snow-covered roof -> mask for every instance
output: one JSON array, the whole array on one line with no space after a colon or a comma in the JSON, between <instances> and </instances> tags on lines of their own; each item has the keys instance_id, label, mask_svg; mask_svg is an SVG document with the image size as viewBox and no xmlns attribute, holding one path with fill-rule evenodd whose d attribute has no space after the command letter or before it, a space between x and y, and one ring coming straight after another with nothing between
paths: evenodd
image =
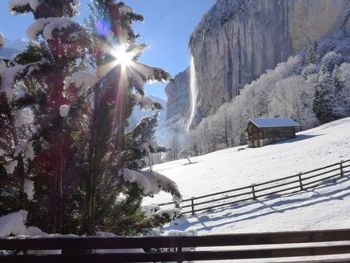
<instances>
[{"instance_id":1,"label":"snow-covered roof","mask_svg":"<svg viewBox=\"0 0 350 263\"><path fill-rule=\"evenodd\" d=\"M247 124L245 128L246 131L247 127L250 122L252 123L259 128L281 127L296 127L301 126L301 125L292 119L288 118L251 118L247 123Z\"/></svg>"}]
</instances>

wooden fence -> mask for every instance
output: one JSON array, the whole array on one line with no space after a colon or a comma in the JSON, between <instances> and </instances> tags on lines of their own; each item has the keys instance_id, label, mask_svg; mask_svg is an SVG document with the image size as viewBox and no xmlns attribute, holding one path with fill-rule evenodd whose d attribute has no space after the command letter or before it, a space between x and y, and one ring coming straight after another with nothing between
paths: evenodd
<instances>
[{"instance_id":1,"label":"wooden fence","mask_svg":"<svg viewBox=\"0 0 350 263\"><path fill-rule=\"evenodd\" d=\"M171 261L180 262L192 260L200 261L204 260L253 259L262 259L283 258L284 262L350 262L350 229L297 232L256 233L242 234L199 236L151 237L98 238L94 237L64 237L29 239L14 238L0 239L0 259L0 263L77 263L82 262L86 263L145 262ZM106 251L106 249L129 249L126 254L120 251ZM59 254L53 255L47 255L50 250L59 250ZM306 259L314 260L314 256L324 256L322 260L312 261ZM104 254L99 254L93 249L105 249ZM341 256L341 259L334 260L335 255ZM46 255L32 255L36 252ZM7 255L3 254L7 250ZM304 257L298 259L294 257ZM143 251L151 251L146 253Z\"/></svg>"},{"instance_id":2,"label":"wooden fence","mask_svg":"<svg viewBox=\"0 0 350 263\"><path fill-rule=\"evenodd\" d=\"M335 180L341 178L350 174L350 160L344 161L294 175L280 178L279 179L234 189L185 199L182 202L182 214L194 214L198 212L210 210L216 208L227 206L251 200L256 200L263 197L273 196L278 195L289 194L317 187L331 180ZM175 204L171 202L159 204L161 207L173 205Z\"/></svg>"}]
</instances>

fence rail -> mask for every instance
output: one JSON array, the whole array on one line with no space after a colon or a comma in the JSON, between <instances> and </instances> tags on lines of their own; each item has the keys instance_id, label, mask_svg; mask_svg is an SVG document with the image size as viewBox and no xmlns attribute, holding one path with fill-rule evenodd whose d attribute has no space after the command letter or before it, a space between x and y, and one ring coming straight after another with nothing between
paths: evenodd
<instances>
[{"instance_id":1,"label":"fence rail","mask_svg":"<svg viewBox=\"0 0 350 263\"><path fill-rule=\"evenodd\" d=\"M238 188L190 198L182 200L182 214L194 214L198 212L210 210L216 208L223 207L251 200L256 200L260 198L275 195L289 194L318 187L329 180L342 178L342 177L350 175L350 160L346 160L319 168L269 181ZM173 202L164 203L158 205L162 207L173 205Z\"/></svg>"},{"instance_id":2,"label":"fence rail","mask_svg":"<svg viewBox=\"0 0 350 263\"><path fill-rule=\"evenodd\" d=\"M348 254L343 256L344 261L338 260L336 262L350 262L350 229L335 230L294 232L257 233L222 235L198 236L152 237L131 237L101 238L91 237L29 238L24 239L14 238L0 239L0 250L7 251L9 255L0 255L0 263L53 263L72 262L77 263L82 262L86 263L99 262L148 262L171 261L180 262L192 260L212 260L266 258L283 258L287 262L291 262L291 257L309 257L311 260L313 256L328 255L328 259L316 262L335 262L332 258L337 254ZM106 253L106 249L117 249L106 254L101 254L94 253L94 249L104 249L104 253ZM47 255L49 250L60 250L60 254L52 255ZM36 251L42 254L41 256L30 254ZM305 262L305 258L298 260L293 262ZM129 249L126 254L121 249ZM130 249L139 249L131 251ZM143 251L152 251L147 253Z\"/></svg>"}]
</instances>

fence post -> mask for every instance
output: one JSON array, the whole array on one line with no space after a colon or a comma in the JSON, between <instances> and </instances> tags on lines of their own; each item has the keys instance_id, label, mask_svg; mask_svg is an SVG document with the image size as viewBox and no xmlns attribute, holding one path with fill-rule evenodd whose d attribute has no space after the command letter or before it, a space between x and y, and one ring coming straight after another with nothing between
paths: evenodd
<instances>
[{"instance_id":1,"label":"fence post","mask_svg":"<svg viewBox=\"0 0 350 263\"><path fill-rule=\"evenodd\" d=\"M192 197L191 200L191 207L192 215L194 215L194 197Z\"/></svg>"},{"instance_id":2,"label":"fence post","mask_svg":"<svg viewBox=\"0 0 350 263\"><path fill-rule=\"evenodd\" d=\"M255 185L253 184L251 185L253 197L254 201L255 200L257 199L255 191Z\"/></svg>"},{"instance_id":3,"label":"fence post","mask_svg":"<svg viewBox=\"0 0 350 263\"><path fill-rule=\"evenodd\" d=\"M340 174L342 178L344 176L343 165L343 160L341 160L340 163Z\"/></svg>"},{"instance_id":4,"label":"fence post","mask_svg":"<svg viewBox=\"0 0 350 263\"><path fill-rule=\"evenodd\" d=\"M302 177L301 178L302 174L301 171L298 175L299 179L300 188L301 192L303 190Z\"/></svg>"}]
</instances>

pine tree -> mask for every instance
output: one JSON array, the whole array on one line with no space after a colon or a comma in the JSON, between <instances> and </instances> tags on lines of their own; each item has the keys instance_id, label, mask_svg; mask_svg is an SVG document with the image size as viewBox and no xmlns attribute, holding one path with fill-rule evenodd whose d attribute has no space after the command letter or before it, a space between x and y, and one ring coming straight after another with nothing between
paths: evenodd
<instances>
[{"instance_id":1,"label":"pine tree","mask_svg":"<svg viewBox=\"0 0 350 263\"><path fill-rule=\"evenodd\" d=\"M7 63L9 67L1 76L3 84L0 89L2 118L6 118L6 127L1 127L1 133L9 137L8 145L0 145L1 149L8 148L4 165L0 155L0 170L7 177L3 184L12 188L11 181L16 181L18 185L16 194L11 196L15 200L21 200L18 205L1 207L4 202L1 196L0 209L3 214L20 209L29 210L28 224L36 226L49 233L57 232L61 233L94 234L98 231L109 231L117 234L128 235L144 233L155 227L163 224L172 218L160 213L147 217L141 207L143 196L151 196L162 190L169 192L178 201L182 198L174 182L155 172L141 170L145 165L144 158L150 154L164 151L164 147L159 147L154 140L154 133L157 122L157 116L146 118L129 133L124 132L133 107L137 105L145 109L160 109L159 104L144 96L143 86L146 81L170 80L169 74L158 68L152 68L136 61L146 45L136 43L137 35L132 31L131 23L136 20L142 20L142 16L133 13L132 9L120 2L116 3L111 0L93 0L90 6L89 30L70 20L77 12L78 4L76 0L27 1L27 2L10 1L11 11L15 13L33 12L36 22L26 31L31 40L40 42L30 44L26 50ZM26 180L34 181L35 194L33 200L26 195ZM23 115L26 111L31 117L30 123L16 125L18 113ZM15 180L8 180L9 174Z\"/></svg>"},{"instance_id":2,"label":"pine tree","mask_svg":"<svg viewBox=\"0 0 350 263\"><path fill-rule=\"evenodd\" d=\"M125 225L121 216L116 215L114 224L121 228L135 225L136 233L143 228L138 226L161 224L163 220L157 219L158 223L142 216L140 204L142 197L147 194L153 194L161 189L148 189L154 185L159 185L163 190L171 192L175 197L181 198L173 182L158 175L140 171L144 166L143 158L150 152L159 152L165 150L155 145L152 139L157 118L146 118L130 133L125 135L125 129L133 108L136 104L143 108L160 108L159 104L144 96L143 86L146 81L170 80L169 74L158 68L151 68L136 61L146 45L136 43L137 36L133 31L130 24L134 21L143 20L143 16L133 13L131 8L121 2L117 3L110 0L94 0L90 6L91 14L88 23L94 33L93 44L94 60L90 63L97 69L99 80L94 87L96 91L94 97L94 114L91 125L92 133L91 141L96 142L90 145L89 154L90 175L88 180L87 203L88 232L93 233L96 225L100 225L106 211L105 207L110 207L111 212L119 210L126 202L131 208L128 221ZM110 181L116 181L116 177L118 181L110 191L116 193L112 195L115 199L121 192L127 199L115 202L104 198L105 193L104 188L110 186ZM130 235L130 228L126 233ZM139 215L138 219L133 215Z\"/></svg>"},{"instance_id":3,"label":"pine tree","mask_svg":"<svg viewBox=\"0 0 350 263\"><path fill-rule=\"evenodd\" d=\"M30 175L34 182L35 192L34 200L29 204L29 224L37 226L48 233L57 232L62 233L77 232L79 225L77 221L73 229L71 223L76 215L77 206L73 198L79 186L84 179L82 170L79 165L83 161L84 148L80 146L87 143L86 129L87 125L79 119L86 109L86 105L81 100L77 99L84 91L65 86L65 78L84 67L80 62L84 60L86 53L86 48L90 42L90 37L84 28L70 19L77 11L77 1L52 1L37 1L35 5L31 1L26 2L10 1L11 12L18 13L32 12L37 21L28 28L28 37L34 41L39 40L41 44L31 44L26 51L20 54L10 61L10 66L20 69L13 80L14 87L21 84L20 90L25 95L12 102L13 108L27 109L34 115L34 119L30 126L30 131L23 140L27 145L31 145L35 154L22 172L26 175ZM69 106L72 105L70 117L67 118ZM82 142L80 138L86 138Z\"/></svg>"},{"instance_id":4,"label":"pine tree","mask_svg":"<svg viewBox=\"0 0 350 263\"><path fill-rule=\"evenodd\" d=\"M332 73L332 80L334 84L335 88L335 91L338 96L343 90L345 88L344 85L343 81L341 79L340 74L340 70L339 65L335 65L334 69Z\"/></svg>"},{"instance_id":5,"label":"pine tree","mask_svg":"<svg viewBox=\"0 0 350 263\"><path fill-rule=\"evenodd\" d=\"M316 116L321 123L326 123L334 120L338 118L338 117L335 111L337 100L336 92L334 83L332 78L326 66L323 66L320 71L319 76L319 81L315 89L315 96L313 104L313 111L315 112Z\"/></svg>"},{"instance_id":6,"label":"pine tree","mask_svg":"<svg viewBox=\"0 0 350 263\"><path fill-rule=\"evenodd\" d=\"M314 42L314 44L308 48L306 56L306 64L316 64L318 59L316 51L317 51L317 42Z\"/></svg>"},{"instance_id":7,"label":"pine tree","mask_svg":"<svg viewBox=\"0 0 350 263\"><path fill-rule=\"evenodd\" d=\"M22 153L17 152L21 145L21 141L23 138L23 133L19 133L16 128L15 115L16 111L12 110L12 92L5 86L9 80L8 76L12 70L15 74L15 70L7 67L7 62L0 58L0 139L0 216L15 211L26 208L26 198L24 194L24 188L25 178ZM4 36L0 32L0 49L5 45Z\"/></svg>"},{"instance_id":8,"label":"pine tree","mask_svg":"<svg viewBox=\"0 0 350 263\"><path fill-rule=\"evenodd\" d=\"M346 95L345 93L344 95L345 88L345 84L341 79L340 73L341 75L341 73L339 65L336 65L333 71L332 76L332 80L334 84L335 90L336 100L336 104L334 110L335 115L339 118L343 118L343 117L347 116L348 108L348 99Z\"/></svg>"}]
</instances>

